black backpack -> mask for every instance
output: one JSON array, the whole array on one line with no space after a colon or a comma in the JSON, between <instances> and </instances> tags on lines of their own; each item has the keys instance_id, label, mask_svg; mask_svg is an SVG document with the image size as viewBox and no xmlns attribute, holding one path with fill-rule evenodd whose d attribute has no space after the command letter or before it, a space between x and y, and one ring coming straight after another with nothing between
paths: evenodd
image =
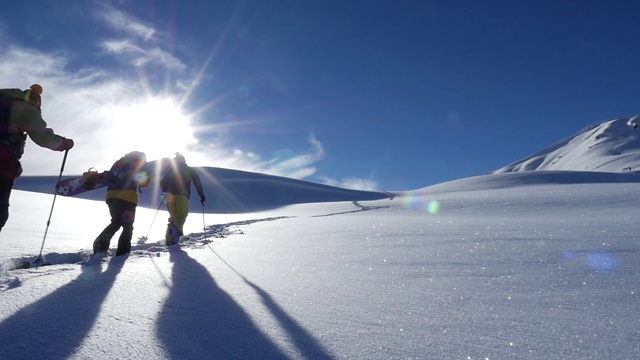
<instances>
[{"instance_id":1,"label":"black backpack","mask_svg":"<svg viewBox=\"0 0 640 360\"><path fill-rule=\"evenodd\" d=\"M11 102L12 102L11 98L4 93L0 92L0 138L4 138L8 136L8 131L9 119L11 108Z\"/></svg>"},{"instance_id":2,"label":"black backpack","mask_svg":"<svg viewBox=\"0 0 640 360\"><path fill-rule=\"evenodd\" d=\"M15 159L20 159L22 155L25 141L27 137L26 133L15 133L13 134L9 133L9 121L12 103L15 99L1 92L0 93L0 144L8 147L10 152Z\"/></svg>"}]
</instances>

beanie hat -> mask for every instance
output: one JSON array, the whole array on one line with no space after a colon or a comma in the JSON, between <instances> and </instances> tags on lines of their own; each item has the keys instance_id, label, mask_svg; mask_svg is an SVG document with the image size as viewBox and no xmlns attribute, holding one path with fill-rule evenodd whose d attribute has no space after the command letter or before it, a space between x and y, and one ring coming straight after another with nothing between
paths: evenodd
<instances>
[{"instance_id":1,"label":"beanie hat","mask_svg":"<svg viewBox=\"0 0 640 360\"><path fill-rule=\"evenodd\" d=\"M41 85L39 84L35 84L31 85L30 89L24 91L25 97L25 101L26 101L38 109L38 111L41 111L42 102L41 95L43 93L43 89Z\"/></svg>"}]
</instances>

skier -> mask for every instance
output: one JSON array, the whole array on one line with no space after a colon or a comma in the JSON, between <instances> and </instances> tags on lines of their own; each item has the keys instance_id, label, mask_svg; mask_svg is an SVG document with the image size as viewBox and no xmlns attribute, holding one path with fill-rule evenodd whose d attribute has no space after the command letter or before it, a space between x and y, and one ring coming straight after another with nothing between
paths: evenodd
<instances>
[{"instance_id":1,"label":"skier","mask_svg":"<svg viewBox=\"0 0 640 360\"><path fill-rule=\"evenodd\" d=\"M170 216L168 220L169 222L165 238L167 246L178 244L180 236L183 236L183 227L189 212L188 201L190 197L190 190L192 181L200 198L200 201L203 207L206 200L200 178L196 171L186 164L184 156L177 152L174 159L170 172L165 175L160 182L161 189L165 194L168 212Z\"/></svg>"},{"instance_id":2,"label":"skier","mask_svg":"<svg viewBox=\"0 0 640 360\"><path fill-rule=\"evenodd\" d=\"M106 200L111 218L111 221L94 241L93 246L94 254L103 253L108 253L111 240L117 231L122 227L122 232L119 238L117 247L116 256L124 255L129 253L131 249L131 243L135 213L139 198L138 193L139 188L143 188L149 186L151 178L141 171L146 162L146 155L142 152L132 151L121 158L114 163L107 175L107 179L108 183L107 187Z\"/></svg>"},{"instance_id":3,"label":"skier","mask_svg":"<svg viewBox=\"0 0 640 360\"><path fill-rule=\"evenodd\" d=\"M74 145L73 140L65 138L54 133L52 129L48 128L41 115L41 95L43 91L42 86L34 83L28 90L12 89L0 89L0 231L7 222L9 215L9 201L14 182L22 172L20 160L23 154L27 136L35 143L41 147L56 151L63 151L70 150Z\"/></svg>"}]
</instances>

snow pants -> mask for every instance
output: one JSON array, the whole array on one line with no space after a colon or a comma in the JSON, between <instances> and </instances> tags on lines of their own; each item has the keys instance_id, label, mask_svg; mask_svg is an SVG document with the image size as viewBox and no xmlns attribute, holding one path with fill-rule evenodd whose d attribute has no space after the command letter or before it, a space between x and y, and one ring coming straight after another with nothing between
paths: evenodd
<instances>
[{"instance_id":1,"label":"snow pants","mask_svg":"<svg viewBox=\"0 0 640 360\"><path fill-rule=\"evenodd\" d=\"M126 254L131 251L131 245L133 226L135 219L135 213L137 205L128 201L113 198L106 201L109 208L111 219L110 223L101 233L94 242L94 253L103 252L108 251L110 244L112 238L119 229L122 228L122 232L119 238L116 254L118 256Z\"/></svg>"},{"instance_id":2,"label":"snow pants","mask_svg":"<svg viewBox=\"0 0 640 360\"><path fill-rule=\"evenodd\" d=\"M168 220L170 224L172 224L177 228L180 235L183 235L183 227L186 221L189 212L188 199L186 196L167 193L166 196L167 209L170 216ZM172 240L170 236L170 232L168 230L166 236L167 243L170 243Z\"/></svg>"},{"instance_id":3,"label":"snow pants","mask_svg":"<svg viewBox=\"0 0 640 360\"><path fill-rule=\"evenodd\" d=\"M0 176L0 232L2 228L3 228L7 221L9 216L9 200L12 189L14 183L13 179L5 176Z\"/></svg>"},{"instance_id":4,"label":"snow pants","mask_svg":"<svg viewBox=\"0 0 640 360\"><path fill-rule=\"evenodd\" d=\"M15 179L17 179L22 172L22 168L20 163L15 154L12 153L10 148L4 144L0 144L0 230L3 228L7 221L9 216L9 199Z\"/></svg>"}]
</instances>

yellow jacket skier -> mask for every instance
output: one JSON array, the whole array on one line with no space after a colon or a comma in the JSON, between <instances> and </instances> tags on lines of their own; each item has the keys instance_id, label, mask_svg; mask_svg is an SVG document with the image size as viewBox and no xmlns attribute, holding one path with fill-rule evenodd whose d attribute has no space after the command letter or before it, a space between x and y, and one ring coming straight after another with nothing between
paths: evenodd
<instances>
[{"instance_id":1,"label":"yellow jacket skier","mask_svg":"<svg viewBox=\"0 0 640 360\"><path fill-rule=\"evenodd\" d=\"M187 165L184 156L177 152L171 167L170 172L163 177L160 183L162 191L165 192L167 207L170 217L168 227L166 234L166 245L173 245L178 243L179 237L183 235L183 227L189 212L188 201L189 203L191 183L193 183L200 198L200 201L203 206L206 199L204 193L200 177L194 169Z\"/></svg>"},{"instance_id":2,"label":"yellow jacket skier","mask_svg":"<svg viewBox=\"0 0 640 360\"><path fill-rule=\"evenodd\" d=\"M122 226L122 232L118 242L116 256L124 255L130 252L131 248L131 242L136 210L139 198L138 193L139 188L147 187L150 183L150 179L147 174L141 171L146 162L146 155L142 152L134 151L127 154L115 162L107 175L108 186L106 196L106 200L111 218L111 222L100 234L95 240L93 244L94 253L107 253L109 249L111 239Z\"/></svg>"}]
</instances>

